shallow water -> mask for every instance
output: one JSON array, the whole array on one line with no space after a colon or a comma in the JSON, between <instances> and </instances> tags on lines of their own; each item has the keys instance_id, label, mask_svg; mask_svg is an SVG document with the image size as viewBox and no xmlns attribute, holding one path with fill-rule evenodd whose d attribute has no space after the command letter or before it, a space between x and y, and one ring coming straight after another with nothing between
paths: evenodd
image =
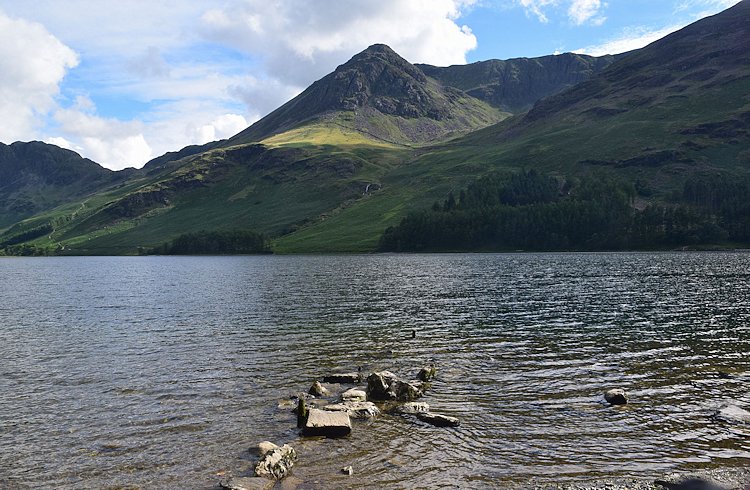
<instances>
[{"instance_id":1,"label":"shallow water","mask_svg":"<svg viewBox=\"0 0 750 490\"><path fill-rule=\"evenodd\" d=\"M253 458L246 449L262 440L293 443L301 455L293 473L300 488L498 488L532 479L571 479L750 464L750 428L717 422L710 415L726 401L750 405L750 253L665 253L661 254L406 255L390 256L61 258L0 259L0 486L51 488L213 488L221 474L250 472ZM314 378L333 370L389 369L407 376L429 361L438 365L439 377L424 399L438 412L461 418L458 429L437 429L410 419L388 416L355 425L352 436L339 440L300 440L291 413L278 407L291 393L308 388ZM633 403L623 408L608 408L600 395L608 387L626 387ZM338 473L346 464L355 467L354 477ZM729 380L716 376L717 369L734 373Z\"/></svg>"}]
</instances>

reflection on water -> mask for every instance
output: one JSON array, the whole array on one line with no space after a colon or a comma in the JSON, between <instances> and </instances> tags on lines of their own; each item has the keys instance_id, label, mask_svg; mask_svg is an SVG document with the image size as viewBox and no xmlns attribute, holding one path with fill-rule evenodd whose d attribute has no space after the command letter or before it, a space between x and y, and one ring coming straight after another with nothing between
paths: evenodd
<instances>
[{"instance_id":1,"label":"reflection on water","mask_svg":"<svg viewBox=\"0 0 750 490\"><path fill-rule=\"evenodd\" d=\"M243 473L253 464L247 448L265 439L297 446L301 457L293 472L301 488L496 487L530 479L657 473L667 470L742 464L750 458L750 430L713 421L710 415L727 400L749 404L750 254L655 254L415 255L410 256L6 259L0 261L0 481L43 488L212 488L221 472ZM407 375L426 362L436 362L440 375L425 399L435 411L462 419L459 429L437 429L409 419L388 416L355 425L351 438L300 441L291 415L277 405L291 393L306 388L317 375L339 368L389 369ZM626 387L633 403L622 409L607 408L600 401L604 388ZM352 464L355 476L340 475L339 468ZM729 380L716 375L717 369L735 373Z\"/></svg>"}]
</instances>

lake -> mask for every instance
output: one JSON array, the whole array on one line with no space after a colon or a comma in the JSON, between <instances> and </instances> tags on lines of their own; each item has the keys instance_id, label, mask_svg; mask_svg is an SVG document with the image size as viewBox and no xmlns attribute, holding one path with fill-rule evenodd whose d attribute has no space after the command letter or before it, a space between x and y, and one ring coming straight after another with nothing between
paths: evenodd
<instances>
[{"instance_id":1,"label":"lake","mask_svg":"<svg viewBox=\"0 0 750 490\"><path fill-rule=\"evenodd\" d=\"M247 450L262 440L293 444L300 454L293 472L298 488L498 488L531 480L563 480L743 465L750 461L750 428L724 423L710 416L728 400L745 407L750 403L750 253L604 253L600 254L501 254L324 256L7 258L0 262L0 487L75 489L85 488L210 489L227 473L239 475L250 470L255 459ZM408 377L432 361L439 375L424 399L436 412L461 418L458 429L436 428L410 418L384 415L369 422L354 422L352 435L343 439L301 439L285 401L331 371L388 369ZM613 386L628 389L632 403L614 409L603 404L602 393ZM339 473L352 464L354 476Z\"/></svg>"}]
</instances>

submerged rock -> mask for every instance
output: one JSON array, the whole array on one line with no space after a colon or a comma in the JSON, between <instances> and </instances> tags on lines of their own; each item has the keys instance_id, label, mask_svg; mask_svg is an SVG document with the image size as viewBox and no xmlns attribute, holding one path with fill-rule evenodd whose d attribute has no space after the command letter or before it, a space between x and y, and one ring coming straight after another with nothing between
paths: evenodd
<instances>
[{"instance_id":1,"label":"submerged rock","mask_svg":"<svg viewBox=\"0 0 750 490\"><path fill-rule=\"evenodd\" d=\"M417 376L418 379L425 382L430 382L435 378L436 374L436 368L432 365L426 366L421 368Z\"/></svg>"},{"instance_id":2,"label":"submerged rock","mask_svg":"<svg viewBox=\"0 0 750 490\"><path fill-rule=\"evenodd\" d=\"M612 389L607 391L604 395L605 401L611 405L624 405L628 403L628 398L626 392L622 389Z\"/></svg>"},{"instance_id":3,"label":"submerged rock","mask_svg":"<svg viewBox=\"0 0 750 490\"><path fill-rule=\"evenodd\" d=\"M323 377L323 382L328 383L351 384L356 384L362 381L361 374L357 372L351 372L349 373L335 373L327 375Z\"/></svg>"},{"instance_id":4,"label":"submerged rock","mask_svg":"<svg viewBox=\"0 0 750 490\"><path fill-rule=\"evenodd\" d=\"M330 394L329 390L324 387L319 381L315 381L309 390L308 393L317 397L326 396Z\"/></svg>"},{"instance_id":5,"label":"submerged rock","mask_svg":"<svg viewBox=\"0 0 750 490\"><path fill-rule=\"evenodd\" d=\"M366 401L348 401L341 403L328 405L323 407L323 410L330 411L346 412L351 418L360 419L368 419L380 415L381 411L374 403Z\"/></svg>"},{"instance_id":6,"label":"submerged rock","mask_svg":"<svg viewBox=\"0 0 750 490\"><path fill-rule=\"evenodd\" d=\"M365 391L356 388L352 388L342 393L341 398L345 401L358 401L365 402L367 399L367 395Z\"/></svg>"},{"instance_id":7,"label":"submerged rock","mask_svg":"<svg viewBox=\"0 0 750 490\"><path fill-rule=\"evenodd\" d=\"M274 482L264 478L256 477L230 477L220 481L219 486L226 490L266 490L271 488L274 486Z\"/></svg>"},{"instance_id":8,"label":"submerged rock","mask_svg":"<svg viewBox=\"0 0 750 490\"><path fill-rule=\"evenodd\" d=\"M273 449L265 454L255 467L255 474L260 477L279 480L287 476L297 458L297 453L289 444Z\"/></svg>"},{"instance_id":9,"label":"submerged rock","mask_svg":"<svg viewBox=\"0 0 750 490\"><path fill-rule=\"evenodd\" d=\"M382 371L371 374L367 379L368 382L367 393L368 398L377 400L411 401L423 396L423 384L419 381L404 381L390 371Z\"/></svg>"},{"instance_id":10,"label":"submerged rock","mask_svg":"<svg viewBox=\"0 0 750 490\"><path fill-rule=\"evenodd\" d=\"M419 412L415 414L419 419L425 422L438 427L456 427L460 425L459 419L453 417L426 412Z\"/></svg>"},{"instance_id":11,"label":"submerged rock","mask_svg":"<svg viewBox=\"0 0 750 490\"><path fill-rule=\"evenodd\" d=\"M429 412L429 405L425 402L408 402L394 408L393 411L394 413L405 414L411 414L424 413Z\"/></svg>"},{"instance_id":12,"label":"submerged rock","mask_svg":"<svg viewBox=\"0 0 750 490\"><path fill-rule=\"evenodd\" d=\"M725 422L737 424L750 424L750 411L746 410L738 405L728 404L719 409L714 415L714 417Z\"/></svg>"},{"instance_id":13,"label":"submerged rock","mask_svg":"<svg viewBox=\"0 0 750 490\"><path fill-rule=\"evenodd\" d=\"M306 423L303 429L304 436L315 436L340 437L348 435L351 431L351 421L348 413L341 411L328 411L316 409L310 409Z\"/></svg>"}]
</instances>

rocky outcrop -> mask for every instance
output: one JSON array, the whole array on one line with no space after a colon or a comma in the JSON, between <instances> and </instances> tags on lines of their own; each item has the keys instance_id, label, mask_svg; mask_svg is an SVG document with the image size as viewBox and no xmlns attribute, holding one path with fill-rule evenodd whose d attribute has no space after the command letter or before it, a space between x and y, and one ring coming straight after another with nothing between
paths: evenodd
<instances>
[{"instance_id":1,"label":"rocky outcrop","mask_svg":"<svg viewBox=\"0 0 750 490\"><path fill-rule=\"evenodd\" d=\"M606 68L615 61L616 56L593 57L579 54L565 53L561 55L552 55L535 58L521 58L506 60L491 60L462 65L439 67L427 65L415 65L427 75L438 80L445 85L457 88L500 109L515 113L527 111L538 100L589 79Z\"/></svg>"},{"instance_id":2,"label":"rocky outcrop","mask_svg":"<svg viewBox=\"0 0 750 490\"><path fill-rule=\"evenodd\" d=\"M303 428L303 435L309 436L342 437L348 435L351 431L351 421L348 413L341 411L328 411L316 409L310 409L305 426Z\"/></svg>"},{"instance_id":3,"label":"rocky outcrop","mask_svg":"<svg viewBox=\"0 0 750 490\"><path fill-rule=\"evenodd\" d=\"M456 427L460 425L460 421L457 418L428 412L427 413L419 412L415 415L422 421L438 427Z\"/></svg>"},{"instance_id":4,"label":"rocky outcrop","mask_svg":"<svg viewBox=\"0 0 750 490\"><path fill-rule=\"evenodd\" d=\"M366 401L344 401L346 402L335 404L327 405L323 407L323 410L339 412L346 412L351 418L360 419L368 419L380 415L380 410L374 403Z\"/></svg>"},{"instance_id":5,"label":"rocky outcrop","mask_svg":"<svg viewBox=\"0 0 750 490\"><path fill-rule=\"evenodd\" d=\"M424 382L430 382L435 378L436 374L436 369L434 365L430 365L421 368L417 376L418 379Z\"/></svg>"},{"instance_id":6,"label":"rocky outcrop","mask_svg":"<svg viewBox=\"0 0 750 490\"><path fill-rule=\"evenodd\" d=\"M626 392L622 389L612 389L607 391L604 395L605 401L611 405L624 405L628 403L628 397Z\"/></svg>"},{"instance_id":7,"label":"rocky outcrop","mask_svg":"<svg viewBox=\"0 0 750 490\"><path fill-rule=\"evenodd\" d=\"M417 380L411 381L406 381L401 379L396 375L389 371L382 371L371 374L368 379L367 395L369 399L385 401L391 400L396 401L412 401L424 395L422 382Z\"/></svg>"},{"instance_id":8,"label":"rocky outcrop","mask_svg":"<svg viewBox=\"0 0 750 490\"><path fill-rule=\"evenodd\" d=\"M327 396L330 394L329 390L322 385L319 381L315 381L309 390L308 393L317 397Z\"/></svg>"},{"instance_id":9,"label":"rocky outcrop","mask_svg":"<svg viewBox=\"0 0 750 490\"><path fill-rule=\"evenodd\" d=\"M265 448L271 450L264 454L261 460L256 464L255 471L256 476L266 478L279 480L287 476L292 468L297 457L297 453L291 446L287 445L279 447L272 448L266 444Z\"/></svg>"}]
</instances>

